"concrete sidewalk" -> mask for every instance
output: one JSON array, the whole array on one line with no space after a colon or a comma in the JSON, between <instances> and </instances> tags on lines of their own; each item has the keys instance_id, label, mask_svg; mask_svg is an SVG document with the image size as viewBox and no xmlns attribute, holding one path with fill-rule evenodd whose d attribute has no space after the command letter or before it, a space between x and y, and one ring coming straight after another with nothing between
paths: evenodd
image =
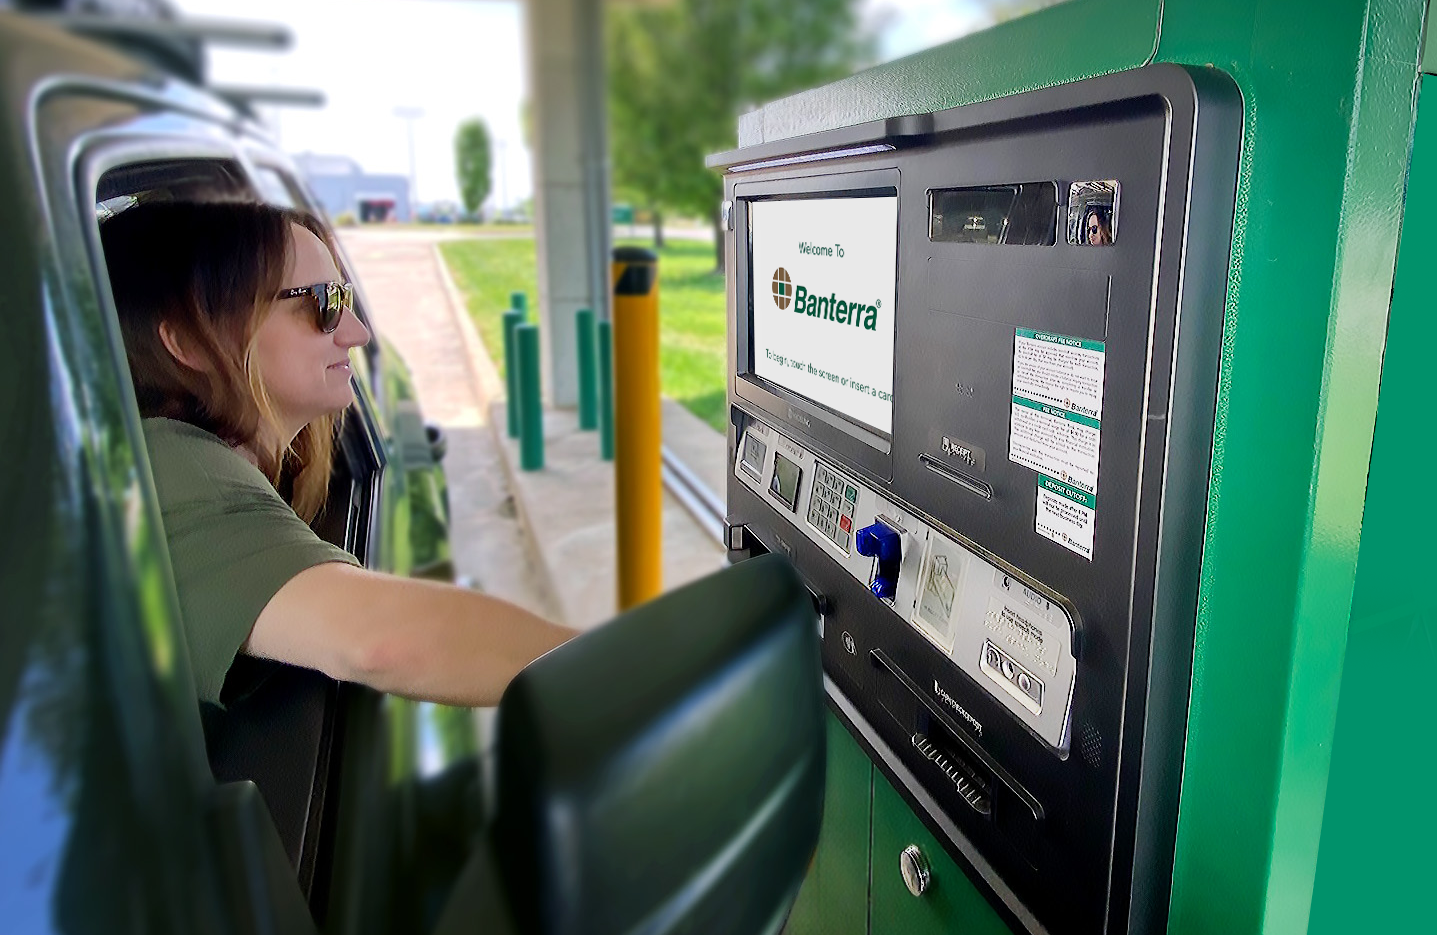
<instances>
[{"instance_id":1,"label":"concrete sidewalk","mask_svg":"<svg viewBox=\"0 0 1437 935\"><path fill-rule=\"evenodd\" d=\"M498 438L521 519L536 545L541 566L565 622L584 629L611 618L616 612L616 568L614 495L614 464L600 460L598 432L579 430L574 411L550 410L544 415L545 469L531 472L520 471L517 439ZM666 490L662 518L662 574L665 589L673 588L723 568L726 563L726 551ZM716 440L722 460L723 438L676 404L666 401L663 426L665 437L671 439L685 419L694 421ZM492 405L490 423L498 437L505 434L505 403L501 399Z\"/></svg>"},{"instance_id":2,"label":"concrete sidewalk","mask_svg":"<svg viewBox=\"0 0 1437 935\"><path fill-rule=\"evenodd\" d=\"M372 306L371 313L386 340L394 344L412 370L425 417L443 427L451 440L445 466L449 484L456 569L485 590L577 627L590 627L615 614L614 466L599 459L597 432L579 432L573 411L553 410L545 416L546 468L536 472L519 471L517 443L507 438L502 383L439 256L435 238L425 239L408 229L391 238L375 228L340 235ZM670 589L723 567L724 549L666 492L663 525L664 585ZM667 399L663 409L665 443L722 497L726 446L724 437Z\"/></svg>"},{"instance_id":3,"label":"concrete sidewalk","mask_svg":"<svg viewBox=\"0 0 1437 935\"><path fill-rule=\"evenodd\" d=\"M488 425L487 392L483 373L476 367L449 292L435 246L441 236L421 237L409 230L370 229L341 231L341 241L368 298L368 311L385 342L394 346L410 369L426 420L443 427L449 444L444 464L448 485L451 518L450 534L457 577L469 580L482 589L552 619L557 617L557 607L538 568L531 540L522 527L506 482L502 459Z\"/></svg>"}]
</instances>

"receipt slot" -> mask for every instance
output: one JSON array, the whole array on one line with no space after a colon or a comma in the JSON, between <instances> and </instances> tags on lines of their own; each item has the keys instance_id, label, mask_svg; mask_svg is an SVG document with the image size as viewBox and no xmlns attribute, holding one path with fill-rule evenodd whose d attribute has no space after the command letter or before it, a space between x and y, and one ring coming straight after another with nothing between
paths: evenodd
<instances>
[{"instance_id":1,"label":"receipt slot","mask_svg":"<svg viewBox=\"0 0 1437 935\"><path fill-rule=\"evenodd\" d=\"M725 174L730 370L728 521L735 558L774 550L790 557L823 607L824 653L831 708L1011 930L1039 933L1158 932L1165 925L1182 754L1241 112L1231 81L1216 72L1160 65L962 107L758 144L710 159Z\"/></svg>"}]
</instances>

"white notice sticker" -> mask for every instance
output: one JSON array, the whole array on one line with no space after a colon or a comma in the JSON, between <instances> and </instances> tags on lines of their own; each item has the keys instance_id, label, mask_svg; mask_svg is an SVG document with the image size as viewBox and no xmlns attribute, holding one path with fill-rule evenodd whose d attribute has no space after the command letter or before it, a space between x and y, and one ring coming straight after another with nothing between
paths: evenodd
<instances>
[{"instance_id":1,"label":"white notice sticker","mask_svg":"<svg viewBox=\"0 0 1437 935\"><path fill-rule=\"evenodd\" d=\"M1009 459L1039 472L1035 524L1038 533L1092 559L1102 415L1105 362L1105 343L1022 328L1015 331Z\"/></svg>"},{"instance_id":2,"label":"white notice sticker","mask_svg":"<svg viewBox=\"0 0 1437 935\"><path fill-rule=\"evenodd\" d=\"M1092 421L1056 408L1013 396L1009 450L1010 460L1077 486L1096 494L1100 429Z\"/></svg>"},{"instance_id":3,"label":"white notice sticker","mask_svg":"<svg viewBox=\"0 0 1437 935\"><path fill-rule=\"evenodd\" d=\"M1039 534L1091 560L1093 551L1096 500L1094 496L1040 473L1038 478L1035 527Z\"/></svg>"},{"instance_id":4,"label":"white notice sticker","mask_svg":"<svg viewBox=\"0 0 1437 935\"><path fill-rule=\"evenodd\" d=\"M1015 338L1013 380L1012 391L1014 395L1050 405L1101 421L1105 355L1104 343L1017 328Z\"/></svg>"}]
</instances>

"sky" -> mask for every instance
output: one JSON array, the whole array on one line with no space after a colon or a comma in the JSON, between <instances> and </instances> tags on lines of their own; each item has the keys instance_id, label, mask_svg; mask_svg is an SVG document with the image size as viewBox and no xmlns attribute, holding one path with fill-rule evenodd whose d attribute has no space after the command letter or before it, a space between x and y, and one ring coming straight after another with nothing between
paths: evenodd
<instances>
[{"instance_id":1,"label":"sky","mask_svg":"<svg viewBox=\"0 0 1437 935\"><path fill-rule=\"evenodd\" d=\"M185 15L287 24L294 34L294 46L285 52L216 48L209 53L212 82L321 90L328 101L323 108L266 108L263 114L285 151L349 155L368 172L413 175L416 202L458 201L452 139L461 120L480 115L490 128L495 160L491 208L513 207L532 193L530 157L521 137L520 109L527 92L523 6L513 0L173 0ZM1036 5L1034 0L862 0L864 18L878 33L879 61L900 57L990 25L993 8ZM422 115L406 121L396 110L418 109ZM410 131L413 139L413 167L410 161Z\"/></svg>"},{"instance_id":2,"label":"sky","mask_svg":"<svg viewBox=\"0 0 1437 935\"><path fill-rule=\"evenodd\" d=\"M294 44L287 52L216 48L209 53L212 83L276 86L320 90L328 101L323 108L265 108L265 116L284 151L350 155L368 172L410 175L409 130L413 131L415 193L417 201L459 200L454 173L453 138L460 121L478 115L488 124L495 150L494 201L510 207L532 192L529 156L521 141L520 108L525 92L524 36L519 3L500 0L243 0L177 0L178 8L189 16L285 23L293 32ZM394 112L414 107L423 114L408 122Z\"/></svg>"}]
</instances>

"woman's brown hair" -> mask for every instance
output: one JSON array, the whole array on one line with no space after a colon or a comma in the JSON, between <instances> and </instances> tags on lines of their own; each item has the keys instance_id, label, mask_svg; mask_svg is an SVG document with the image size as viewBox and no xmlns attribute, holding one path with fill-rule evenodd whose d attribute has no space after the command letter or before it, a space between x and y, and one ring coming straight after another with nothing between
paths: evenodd
<instances>
[{"instance_id":1,"label":"woman's brown hair","mask_svg":"<svg viewBox=\"0 0 1437 935\"><path fill-rule=\"evenodd\" d=\"M328 490L336 417L327 417L310 422L288 446L258 451L262 427L274 420L262 377L253 364L254 335L274 305L292 254L291 224L311 230L334 249L322 225L311 215L261 204L237 202L202 203L152 202L131 207L101 224L101 237L141 416L164 417L192 424L235 446L246 446L256 453L260 469L279 490L290 489L290 502L298 515L310 522L322 508ZM165 322L186 350L206 362L198 370L179 361L161 339L160 325Z\"/></svg>"}]
</instances>

